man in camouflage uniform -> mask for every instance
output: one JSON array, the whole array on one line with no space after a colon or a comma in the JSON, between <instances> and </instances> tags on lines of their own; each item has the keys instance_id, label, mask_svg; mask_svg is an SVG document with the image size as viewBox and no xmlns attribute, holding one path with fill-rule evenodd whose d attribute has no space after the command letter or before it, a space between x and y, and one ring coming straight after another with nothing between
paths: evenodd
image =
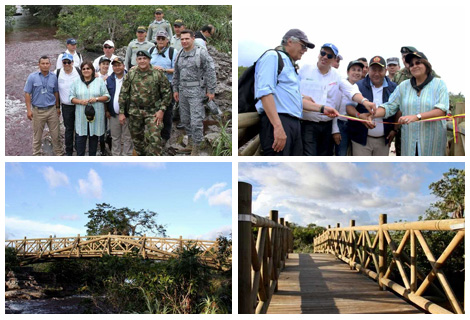
<instances>
[{"instance_id":1,"label":"man in camouflage uniform","mask_svg":"<svg viewBox=\"0 0 470 320\"><path fill-rule=\"evenodd\" d=\"M138 51L143 50L147 51L154 46L154 43L150 41L146 41L146 37L147 33L145 26L139 26L136 33L137 39L132 40L129 44L127 48L125 59L125 65L128 71L136 64L136 55Z\"/></svg>"},{"instance_id":2,"label":"man in camouflage uniform","mask_svg":"<svg viewBox=\"0 0 470 320\"><path fill-rule=\"evenodd\" d=\"M194 32L190 30L183 30L181 33L181 43L183 48L178 55L175 65L173 79L174 98L179 104L181 121L188 135L192 137L193 146L191 155L199 155L199 151L200 145L203 139L203 121L205 113L203 102L206 95L210 102L214 98L216 85L216 74L213 60L208 53L206 49L194 45L195 38Z\"/></svg>"},{"instance_id":3,"label":"man in camouflage uniform","mask_svg":"<svg viewBox=\"0 0 470 320\"><path fill-rule=\"evenodd\" d=\"M169 36L170 40L173 35L171 24L166 20L162 18L164 17L163 11L161 8L157 8L155 12L155 19L149 26L147 34L147 40L155 43L155 39L157 32L162 30L167 32Z\"/></svg>"},{"instance_id":4,"label":"man in camouflage uniform","mask_svg":"<svg viewBox=\"0 0 470 320\"><path fill-rule=\"evenodd\" d=\"M155 156L160 155L162 150L161 131L163 127L163 119L164 113L171 102L171 89L169 81L162 71L152 68L150 64L150 54L146 51L141 50L137 52L137 68L133 69L125 76L119 97L120 112L119 117L121 124L125 123L127 116L129 119L129 129L137 155L148 156ZM126 111L126 104L128 107Z\"/></svg>"}]
</instances>

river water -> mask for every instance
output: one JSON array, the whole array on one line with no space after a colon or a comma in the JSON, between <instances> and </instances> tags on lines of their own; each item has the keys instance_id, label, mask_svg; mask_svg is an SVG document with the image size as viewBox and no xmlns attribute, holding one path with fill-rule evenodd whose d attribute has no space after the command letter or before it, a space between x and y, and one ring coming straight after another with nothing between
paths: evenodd
<instances>
[{"instance_id":1,"label":"river water","mask_svg":"<svg viewBox=\"0 0 470 320\"><path fill-rule=\"evenodd\" d=\"M62 298L41 299L33 300L5 300L5 313L8 314L75 314L86 313L90 311L89 308L91 304L90 300L91 296L75 295L70 297Z\"/></svg>"}]
</instances>

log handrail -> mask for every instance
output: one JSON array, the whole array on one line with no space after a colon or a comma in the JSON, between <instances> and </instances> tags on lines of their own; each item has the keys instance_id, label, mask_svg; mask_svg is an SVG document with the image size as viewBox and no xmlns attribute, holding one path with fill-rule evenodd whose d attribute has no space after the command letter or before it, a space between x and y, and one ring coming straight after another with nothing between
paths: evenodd
<instances>
[{"instance_id":1,"label":"log handrail","mask_svg":"<svg viewBox=\"0 0 470 320\"><path fill-rule=\"evenodd\" d=\"M464 241L465 231L465 219L430 220L411 222L387 223L387 215L380 215L378 225L364 226L355 226L355 221L351 220L350 227L342 227L338 224L336 228L329 228L313 240L314 252L333 254L338 258L347 263L351 269L355 269L377 281L380 289L388 288L429 312L442 314L455 313L460 314L464 313L464 308L455 295L443 271L442 267L453 251ZM446 231L455 233L453 238L442 253L436 258L423 235L422 231ZM448 310L423 296L429 286L442 297L446 299L452 310ZM417 268L418 245L420 246L432 268L427 275ZM399 244L391 237L390 231L399 231L405 232ZM395 268L397 269L403 285L397 283L389 278ZM437 278L443 290L439 289L433 281ZM387 261L387 251L391 252L392 257L391 261ZM404 250L408 244L410 248L410 255L406 254ZM405 268L409 268L409 274Z\"/></svg>"},{"instance_id":2,"label":"log handrail","mask_svg":"<svg viewBox=\"0 0 470 320\"><path fill-rule=\"evenodd\" d=\"M278 219L278 210L271 210L269 219L251 213L252 193L252 187L249 183L238 182L239 198L239 212L238 219L239 241L238 257L239 263L238 269L239 283L239 314L266 313L273 294L277 289L278 280L281 270L285 267L285 263L289 252L292 252L293 244L293 240L292 233L286 221L282 218Z\"/></svg>"},{"instance_id":3,"label":"log handrail","mask_svg":"<svg viewBox=\"0 0 470 320\"><path fill-rule=\"evenodd\" d=\"M246 113L240 113L238 116L238 144L239 150L246 144L245 148L239 152L239 155L244 156L248 156L261 155L261 148L259 136L259 131L257 128L258 123L260 122L260 118L258 112L250 112Z\"/></svg>"}]
</instances>

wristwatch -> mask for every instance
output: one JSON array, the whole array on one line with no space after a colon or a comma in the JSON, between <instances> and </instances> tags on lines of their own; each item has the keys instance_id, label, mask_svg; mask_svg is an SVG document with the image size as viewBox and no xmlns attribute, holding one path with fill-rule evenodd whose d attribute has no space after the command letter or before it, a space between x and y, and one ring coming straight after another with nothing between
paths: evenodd
<instances>
[{"instance_id":1,"label":"wristwatch","mask_svg":"<svg viewBox=\"0 0 470 320\"><path fill-rule=\"evenodd\" d=\"M416 117L417 115L418 121L422 120L422 118L421 114L417 114Z\"/></svg>"},{"instance_id":2,"label":"wristwatch","mask_svg":"<svg viewBox=\"0 0 470 320\"><path fill-rule=\"evenodd\" d=\"M364 98L361 100L361 104L362 104L366 101L370 101L366 98Z\"/></svg>"}]
</instances>

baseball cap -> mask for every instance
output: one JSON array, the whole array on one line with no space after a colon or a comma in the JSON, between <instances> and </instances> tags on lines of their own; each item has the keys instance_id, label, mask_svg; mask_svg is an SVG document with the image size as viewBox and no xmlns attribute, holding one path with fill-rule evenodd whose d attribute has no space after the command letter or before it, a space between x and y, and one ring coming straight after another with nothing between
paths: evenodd
<instances>
[{"instance_id":1,"label":"baseball cap","mask_svg":"<svg viewBox=\"0 0 470 320\"><path fill-rule=\"evenodd\" d=\"M73 57L74 56L68 53L64 53L61 60L63 61L64 60L69 60L73 62L74 61Z\"/></svg>"},{"instance_id":2,"label":"baseball cap","mask_svg":"<svg viewBox=\"0 0 470 320\"><path fill-rule=\"evenodd\" d=\"M118 56L114 58L111 63L113 66L115 63L119 63L124 64L124 59L121 57Z\"/></svg>"},{"instance_id":3,"label":"baseball cap","mask_svg":"<svg viewBox=\"0 0 470 320\"><path fill-rule=\"evenodd\" d=\"M137 57L144 56L150 59L151 59L151 56L148 51L143 50L139 50L136 54Z\"/></svg>"},{"instance_id":4,"label":"baseball cap","mask_svg":"<svg viewBox=\"0 0 470 320\"><path fill-rule=\"evenodd\" d=\"M155 11L155 15L157 13L163 13L163 10L161 8L157 8Z\"/></svg>"},{"instance_id":5,"label":"baseball cap","mask_svg":"<svg viewBox=\"0 0 470 320\"><path fill-rule=\"evenodd\" d=\"M364 68L364 64L361 61L355 60L352 61L350 61L347 68L347 71L349 71L349 70L353 65L357 65L361 67L362 70Z\"/></svg>"},{"instance_id":6,"label":"baseball cap","mask_svg":"<svg viewBox=\"0 0 470 320\"><path fill-rule=\"evenodd\" d=\"M111 40L106 40L103 45L103 48L106 44L107 45L111 47L115 47L114 44L115 43Z\"/></svg>"},{"instance_id":7,"label":"baseball cap","mask_svg":"<svg viewBox=\"0 0 470 320\"><path fill-rule=\"evenodd\" d=\"M324 44L321 48L330 48L333 52L335 55L336 56L337 56L339 51L338 52L338 48L334 45L330 43L328 43Z\"/></svg>"},{"instance_id":8,"label":"baseball cap","mask_svg":"<svg viewBox=\"0 0 470 320\"><path fill-rule=\"evenodd\" d=\"M338 54L337 57L337 59L342 60L343 60L343 57L342 56Z\"/></svg>"},{"instance_id":9,"label":"baseball cap","mask_svg":"<svg viewBox=\"0 0 470 320\"><path fill-rule=\"evenodd\" d=\"M405 57L405 61L408 63L410 63L413 57L416 57L422 59L428 60L424 53L415 51L416 52L408 53Z\"/></svg>"},{"instance_id":10,"label":"baseball cap","mask_svg":"<svg viewBox=\"0 0 470 320\"><path fill-rule=\"evenodd\" d=\"M316 46L313 43L309 42L307 37L306 34L302 31L298 29L291 29L284 35L283 39L286 40L290 38L290 37L294 37L297 38L305 43L308 48L312 49Z\"/></svg>"},{"instance_id":11,"label":"baseball cap","mask_svg":"<svg viewBox=\"0 0 470 320\"><path fill-rule=\"evenodd\" d=\"M77 41L73 38L69 38L68 40L67 38L66 44L70 44L75 45L77 44Z\"/></svg>"},{"instance_id":12,"label":"baseball cap","mask_svg":"<svg viewBox=\"0 0 470 320\"><path fill-rule=\"evenodd\" d=\"M107 62L105 61L111 62L111 59L105 56L104 56L100 58L99 63L100 64L103 62Z\"/></svg>"},{"instance_id":13,"label":"baseball cap","mask_svg":"<svg viewBox=\"0 0 470 320\"><path fill-rule=\"evenodd\" d=\"M156 38L159 37L163 37L168 38L168 33L166 31L162 30L161 30L157 32L156 37Z\"/></svg>"},{"instance_id":14,"label":"baseball cap","mask_svg":"<svg viewBox=\"0 0 470 320\"><path fill-rule=\"evenodd\" d=\"M405 46L403 47L402 47L400 51L403 55L403 53L408 53L418 51L415 47L409 46Z\"/></svg>"},{"instance_id":15,"label":"baseball cap","mask_svg":"<svg viewBox=\"0 0 470 320\"><path fill-rule=\"evenodd\" d=\"M147 32L147 28L144 26L140 26L137 28L137 32Z\"/></svg>"},{"instance_id":16,"label":"baseball cap","mask_svg":"<svg viewBox=\"0 0 470 320\"><path fill-rule=\"evenodd\" d=\"M399 63L399 59L396 57L390 57L392 58L388 58L387 61L387 65L395 64L396 65L400 65Z\"/></svg>"},{"instance_id":17,"label":"baseball cap","mask_svg":"<svg viewBox=\"0 0 470 320\"><path fill-rule=\"evenodd\" d=\"M380 66L385 68L386 67L386 63L384 58L380 56L375 56L370 60L369 65L369 66L373 66L371 65L376 64Z\"/></svg>"},{"instance_id":18,"label":"baseball cap","mask_svg":"<svg viewBox=\"0 0 470 320\"><path fill-rule=\"evenodd\" d=\"M184 24L182 20L180 19L178 19L174 21L173 25L176 26L183 26Z\"/></svg>"}]
</instances>

